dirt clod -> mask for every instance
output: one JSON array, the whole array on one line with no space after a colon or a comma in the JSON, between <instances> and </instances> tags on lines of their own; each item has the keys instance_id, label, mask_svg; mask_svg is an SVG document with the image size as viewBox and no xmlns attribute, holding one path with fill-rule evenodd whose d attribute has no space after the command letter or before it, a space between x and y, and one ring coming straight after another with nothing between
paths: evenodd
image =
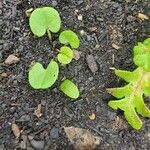
<instances>
[{"instance_id":1,"label":"dirt clod","mask_svg":"<svg viewBox=\"0 0 150 150\"><path fill-rule=\"evenodd\" d=\"M5 61L5 64L9 65L14 64L16 64L20 59L13 54L12 54L10 55L9 55Z\"/></svg>"}]
</instances>

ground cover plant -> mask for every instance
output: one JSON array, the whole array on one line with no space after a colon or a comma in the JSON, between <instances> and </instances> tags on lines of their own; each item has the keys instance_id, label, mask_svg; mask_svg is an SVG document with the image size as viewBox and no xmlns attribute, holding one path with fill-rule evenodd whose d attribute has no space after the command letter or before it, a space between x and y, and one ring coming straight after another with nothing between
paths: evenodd
<instances>
[{"instance_id":1,"label":"ground cover plant","mask_svg":"<svg viewBox=\"0 0 150 150\"><path fill-rule=\"evenodd\" d=\"M142 43L138 43L138 45L134 47L134 63L139 67L133 71L133 72L121 70L115 70L115 74L119 77L125 80L125 81L129 83L123 87L117 88L112 88L108 89L108 92L118 99L120 100L114 100L109 102L108 105L114 109L118 109L118 108L124 111L125 118L126 118L128 122L132 127L136 129L140 129L142 126L142 122L137 113L144 117L146 117L150 118L150 111L144 102L143 97L144 96L150 96L150 38L148 38Z\"/></svg>"},{"instance_id":2,"label":"ground cover plant","mask_svg":"<svg viewBox=\"0 0 150 150\"><path fill-rule=\"evenodd\" d=\"M57 62L57 59L61 64L61 65L65 65L70 63L72 61L73 57L73 50L70 48L78 48L80 42L78 36L74 32L70 30L62 31L59 37L59 40L61 44L65 44L60 49L58 54L56 58L55 57L56 61L55 60L51 60L49 64L45 70L42 65L38 62L34 63L30 69L29 70L29 82L31 86L35 89L46 89L51 87L56 81L58 77L59 71L59 65ZM60 30L61 25L61 21L58 11L51 7L41 7L43 8L38 8L36 9L30 14L29 23L31 30L35 36L40 37L44 35L47 32L50 42L52 42L52 37L51 32L56 33ZM62 82L60 86L60 90L66 94L68 96L73 99L77 99L79 96L79 90L77 86L71 81L67 79Z\"/></svg>"}]
</instances>

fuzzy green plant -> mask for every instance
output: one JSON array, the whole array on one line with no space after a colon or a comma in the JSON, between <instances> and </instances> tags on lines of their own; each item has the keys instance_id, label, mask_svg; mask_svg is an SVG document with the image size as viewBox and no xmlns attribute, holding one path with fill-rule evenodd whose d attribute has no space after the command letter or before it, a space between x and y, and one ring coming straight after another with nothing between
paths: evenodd
<instances>
[{"instance_id":1,"label":"fuzzy green plant","mask_svg":"<svg viewBox=\"0 0 150 150\"><path fill-rule=\"evenodd\" d=\"M123 87L107 89L110 94L111 94L119 100L113 100L109 101L108 105L115 110L120 109L124 111L124 115L129 124L135 129L139 130L142 126L142 122L138 115L139 114L144 117L150 118L150 111L144 102L143 96L150 96L150 38L148 38L142 43L138 43L138 45L134 47L134 63L139 67L132 72L128 71L120 70L115 70L115 74L119 77L125 80L125 81L129 83Z\"/></svg>"},{"instance_id":2,"label":"fuzzy green plant","mask_svg":"<svg viewBox=\"0 0 150 150\"><path fill-rule=\"evenodd\" d=\"M67 30L60 33L59 40L62 45L63 43L63 45L60 49L58 54L54 61L53 59L51 60L46 69L44 68L43 67L41 63L37 62L32 65L29 70L28 76L29 84L35 89L47 89L51 87L56 81L58 79L59 71L59 63L64 66L65 65L71 63L71 62L73 58L73 52L72 48L78 48L80 43L78 36L74 32L70 30ZM26 15L30 17L29 22L29 23L32 33L38 37L42 36L47 32L50 41L52 44L52 39L51 32L55 33L59 31L61 26L61 19L58 12L54 8L50 7L41 7L43 8L38 8L33 11L33 9L30 9L26 11ZM73 99L77 99L79 96L79 90L77 86L71 81L67 79L62 82L60 86L60 90L68 96Z\"/></svg>"}]
</instances>

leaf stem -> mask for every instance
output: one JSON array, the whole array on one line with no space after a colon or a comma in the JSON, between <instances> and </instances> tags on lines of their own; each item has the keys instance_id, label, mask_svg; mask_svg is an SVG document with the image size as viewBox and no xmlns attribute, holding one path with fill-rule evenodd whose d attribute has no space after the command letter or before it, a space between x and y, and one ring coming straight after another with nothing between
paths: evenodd
<instances>
[{"instance_id":1,"label":"leaf stem","mask_svg":"<svg viewBox=\"0 0 150 150\"><path fill-rule=\"evenodd\" d=\"M47 31L47 32L50 43L52 43L52 37L50 32L48 28Z\"/></svg>"}]
</instances>

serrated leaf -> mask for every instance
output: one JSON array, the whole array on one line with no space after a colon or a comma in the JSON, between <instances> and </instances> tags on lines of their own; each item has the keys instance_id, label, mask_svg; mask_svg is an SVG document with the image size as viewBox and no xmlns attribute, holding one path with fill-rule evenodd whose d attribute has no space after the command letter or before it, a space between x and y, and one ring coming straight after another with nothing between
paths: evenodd
<instances>
[{"instance_id":1,"label":"serrated leaf","mask_svg":"<svg viewBox=\"0 0 150 150\"><path fill-rule=\"evenodd\" d=\"M34 34L39 37L43 36L45 34L46 30L50 30L50 31L55 33L59 31L61 25L61 21L58 11L51 7L41 7L43 8L38 8L33 11L30 17L29 22L29 23L31 30L33 33Z\"/></svg>"},{"instance_id":2,"label":"serrated leaf","mask_svg":"<svg viewBox=\"0 0 150 150\"><path fill-rule=\"evenodd\" d=\"M136 70L133 72L121 70L115 70L115 74L121 78L128 82L132 82L136 81L139 75L139 70L140 69Z\"/></svg>"},{"instance_id":3,"label":"serrated leaf","mask_svg":"<svg viewBox=\"0 0 150 150\"><path fill-rule=\"evenodd\" d=\"M150 71L150 53L144 53L146 54L136 55L134 58L134 63L138 66L143 68L147 71Z\"/></svg>"},{"instance_id":4,"label":"serrated leaf","mask_svg":"<svg viewBox=\"0 0 150 150\"><path fill-rule=\"evenodd\" d=\"M63 81L60 86L60 90L68 96L73 99L77 99L79 96L79 90L77 86L71 81L67 79Z\"/></svg>"},{"instance_id":5,"label":"serrated leaf","mask_svg":"<svg viewBox=\"0 0 150 150\"><path fill-rule=\"evenodd\" d=\"M72 61L73 57L73 52L69 47L63 46L65 47L61 47L60 52L57 57L59 62L65 65L66 64L68 64Z\"/></svg>"},{"instance_id":6,"label":"serrated leaf","mask_svg":"<svg viewBox=\"0 0 150 150\"><path fill-rule=\"evenodd\" d=\"M70 30L65 30L67 31L64 31L60 34L59 39L60 43L67 45L69 44L72 48L78 48L80 43L78 36L77 36L75 32L74 34L74 32Z\"/></svg>"},{"instance_id":7,"label":"serrated leaf","mask_svg":"<svg viewBox=\"0 0 150 150\"><path fill-rule=\"evenodd\" d=\"M40 63L35 63L31 69L29 71L29 82L31 86L35 89L46 89L52 86L55 82L58 77L59 69L58 65L53 59L49 64L47 68L45 70L43 67Z\"/></svg>"},{"instance_id":8,"label":"serrated leaf","mask_svg":"<svg viewBox=\"0 0 150 150\"><path fill-rule=\"evenodd\" d=\"M107 92L114 96L114 97L118 98L122 98L127 95L131 93L131 86L129 85L125 85L127 86L116 88L111 88L107 89Z\"/></svg>"}]
</instances>

